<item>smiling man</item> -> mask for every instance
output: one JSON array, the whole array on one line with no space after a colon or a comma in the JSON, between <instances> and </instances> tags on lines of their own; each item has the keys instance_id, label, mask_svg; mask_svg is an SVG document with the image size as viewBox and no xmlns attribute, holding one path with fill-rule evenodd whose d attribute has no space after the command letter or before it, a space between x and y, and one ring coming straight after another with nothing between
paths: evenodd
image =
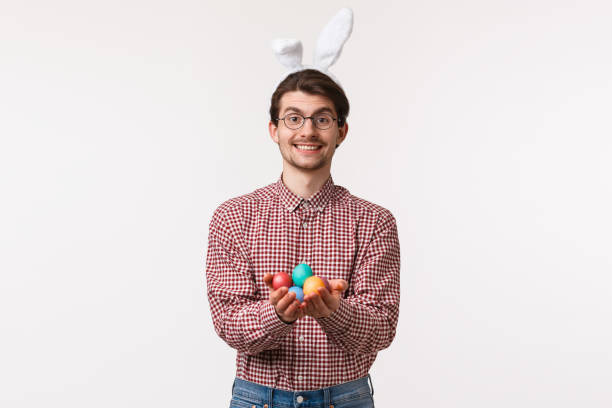
<instances>
[{"instance_id":1,"label":"smiling man","mask_svg":"<svg viewBox=\"0 0 612 408\"><path fill-rule=\"evenodd\" d=\"M350 194L347 189L334 184L331 175L332 159L337 148L347 139L349 102L342 88L328 76L317 70L305 69L289 75L279 84L271 99L269 130L272 140L278 144L283 163L281 177L274 183L223 203L215 211L210 226L206 271L208 294L215 331L226 343L237 350L236 375L232 389L231 407L274 407L281 406L336 407L373 407L373 392L369 372L378 352L389 346L394 338L399 312L400 284L400 254L396 222L392 214L385 208ZM272 275L277 272L291 272L298 263L308 263L316 275L330 279L330 291L323 287L300 302L286 288L272 289Z\"/></svg>"}]
</instances>

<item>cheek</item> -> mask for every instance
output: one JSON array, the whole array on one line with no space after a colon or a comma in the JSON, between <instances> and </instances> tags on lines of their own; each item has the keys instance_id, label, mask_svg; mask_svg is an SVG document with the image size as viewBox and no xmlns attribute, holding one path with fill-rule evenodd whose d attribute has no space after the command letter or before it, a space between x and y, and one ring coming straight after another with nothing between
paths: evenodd
<instances>
[{"instance_id":1,"label":"cheek","mask_svg":"<svg viewBox=\"0 0 612 408\"><path fill-rule=\"evenodd\" d=\"M279 145L284 143L284 140L281 133L277 130L274 135L274 141Z\"/></svg>"}]
</instances>

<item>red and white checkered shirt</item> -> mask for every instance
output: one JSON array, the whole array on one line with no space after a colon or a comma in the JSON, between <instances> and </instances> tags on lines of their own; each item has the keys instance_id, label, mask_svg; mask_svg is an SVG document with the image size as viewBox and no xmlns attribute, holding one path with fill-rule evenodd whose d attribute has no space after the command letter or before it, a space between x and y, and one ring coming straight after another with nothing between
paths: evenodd
<instances>
[{"instance_id":1,"label":"red and white checkered shirt","mask_svg":"<svg viewBox=\"0 0 612 408\"><path fill-rule=\"evenodd\" d=\"M399 312L400 288L400 251L395 218L387 209L352 195L343 187L334 185L331 175L323 187L309 199L302 199L286 188L281 177L277 182L245 195L228 200L217 208L211 220L206 263L207 290L215 331L226 343L237 350L236 377L267 386L294 391L312 390L351 381L367 375L379 351L389 346L394 338ZM269 301L269 289L263 281L264 274L283 271L290 274L295 266L303 262L310 265L315 275L332 279L344 279L350 284L337 310L327 318L304 317L291 324L282 323Z\"/></svg>"}]
</instances>

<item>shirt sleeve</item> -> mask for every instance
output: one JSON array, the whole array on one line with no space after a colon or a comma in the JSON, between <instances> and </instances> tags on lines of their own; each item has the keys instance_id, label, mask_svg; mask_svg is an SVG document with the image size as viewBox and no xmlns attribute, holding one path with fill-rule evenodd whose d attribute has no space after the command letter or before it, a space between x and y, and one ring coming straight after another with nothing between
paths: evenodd
<instances>
[{"instance_id":1,"label":"shirt sleeve","mask_svg":"<svg viewBox=\"0 0 612 408\"><path fill-rule=\"evenodd\" d=\"M339 308L329 317L316 319L326 333L331 343L353 354L364 354L375 353L388 347L391 343L395 336L399 312L400 288L400 250L396 222L390 212L387 218L378 222L361 263L353 274L351 281L353 288L352 294L341 299Z\"/></svg>"},{"instance_id":2,"label":"shirt sleeve","mask_svg":"<svg viewBox=\"0 0 612 408\"><path fill-rule=\"evenodd\" d=\"M213 216L210 226L206 262L207 293L215 331L231 347L248 354L256 354L263 351L280 347L282 341L293 328L293 324L287 324L280 320L273 306L269 302L267 295L263 300L258 294L257 285L253 277L244 245L238 239L228 218L218 209Z\"/></svg>"}]
</instances>

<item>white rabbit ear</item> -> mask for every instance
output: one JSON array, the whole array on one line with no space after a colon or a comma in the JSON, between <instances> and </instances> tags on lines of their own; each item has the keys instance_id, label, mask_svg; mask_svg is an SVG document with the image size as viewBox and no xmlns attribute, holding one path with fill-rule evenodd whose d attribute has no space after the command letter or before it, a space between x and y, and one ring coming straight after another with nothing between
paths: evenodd
<instances>
[{"instance_id":1,"label":"white rabbit ear","mask_svg":"<svg viewBox=\"0 0 612 408\"><path fill-rule=\"evenodd\" d=\"M314 66L324 71L334 64L340 55L344 44L347 40L352 32L353 20L353 13L351 9L347 8L343 8L329 21L320 34L317 43L314 56Z\"/></svg>"},{"instance_id":2,"label":"white rabbit ear","mask_svg":"<svg viewBox=\"0 0 612 408\"><path fill-rule=\"evenodd\" d=\"M301 41L294 39L277 39L272 42L272 48L277 58L282 65L291 70L298 70L301 66L303 49Z\"/></svg>"}]
</instances>

